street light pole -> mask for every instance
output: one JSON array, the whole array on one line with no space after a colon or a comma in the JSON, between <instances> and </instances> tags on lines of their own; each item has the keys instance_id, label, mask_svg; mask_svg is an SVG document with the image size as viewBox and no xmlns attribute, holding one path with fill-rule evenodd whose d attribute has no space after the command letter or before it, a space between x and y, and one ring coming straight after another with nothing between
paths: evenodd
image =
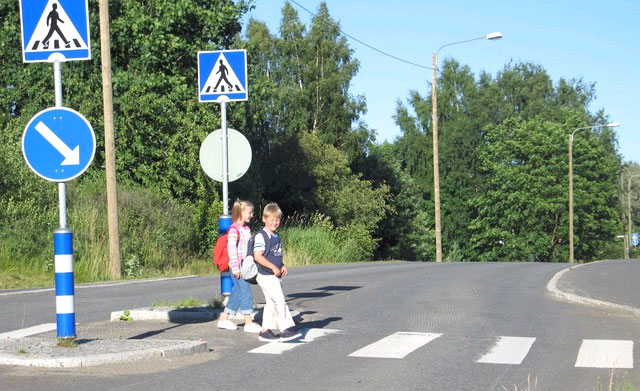
<instances>
[{"instance_id":1,"label":"street light pole","mask_svg":"<svg viewBox=\"0 0 640 391\"><path fill-rule=\"evenodd\" d=\"M580 130L587 129L593 129L603 127L616 127L620 125L619 121L603 125L597 125L577 128L573 130L569 137L569 245L570 249L569 254L569 263L574 263L574 234L573 211L573 174L572 151L572 147L575 133Z\"/></svg>"},{"instance_id":2,"label":"street light pole","mask_svg":"<svg viewBox=\"0 0 640 391\"><path fill-rule=\"evenodd\" d=\"M440 50L445 47L454 45L483 39L492 40L501 39L502 35L499 31L484 35L484 36L462 41L455 42L442 45L433 55L432 80L432 121L433 153L434 187L435 228L436 250L436 262L442 262L442 248L441 225L440 194L439 162L438 131L437 102L437 60Z\"/></svg>"},{"instance_id":3,"label":"street light pole","mask_svg":"<svg viewBox=\"0 0 640 391\"><path fill-rule=\"evenodd\" d=\"M631 175L628 180L628 235L629 241L631 240L632 230L632 226L631 207L631 182L634 177L640 177L640 175ZM629 252L625 253L625 259L629 258L628 257L628 253ZM629 243L629 251L630 249L630 241Z\"/></svg>"}]
</instances>

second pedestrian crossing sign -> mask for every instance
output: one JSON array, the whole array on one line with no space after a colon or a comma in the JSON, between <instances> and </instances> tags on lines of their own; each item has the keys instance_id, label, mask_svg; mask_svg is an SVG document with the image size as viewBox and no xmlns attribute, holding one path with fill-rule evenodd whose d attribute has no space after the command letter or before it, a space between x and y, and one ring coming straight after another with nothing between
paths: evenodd
<instances>
[{"instance_id":1,"label":"second pedestrian crossing sign","mask_svg":"<svg viewBox=\"0 0 640 391\"><path fill-rule=\"evenodd\" d=\"M91 59L90 46L88 10L88 0L20 0L23 62L46 62L76 60L86 60Z\"/></svg>"},{"instance_id":2,"label":"second pedestrian crossing sign","mask_svg":"<svg viewBox=\"0 0 640 391\"><path fill-rule=\"evenodd\" d=\"M198 52L198 80L199 102L217 102L244 101L248 100L248 92L247 59L246 50L226 50L222 51L204 51Z\"/></svg>"}]
</instances>

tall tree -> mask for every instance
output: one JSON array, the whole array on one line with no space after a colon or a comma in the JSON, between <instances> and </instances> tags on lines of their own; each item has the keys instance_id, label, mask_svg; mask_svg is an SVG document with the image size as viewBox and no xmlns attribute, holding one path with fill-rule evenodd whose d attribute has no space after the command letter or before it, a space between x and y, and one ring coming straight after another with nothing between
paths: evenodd
<instances>
[{"instance_id":1,"label":"tall tree","mask_svg":"<svg viewBox=\"0 0 640 391\"><path fill-rule=\"evenodd\" d=\"M441 130L439 135L444 256L449 260L475 259L479 253L467 245L478 239L475 222L483 213L479 208L482 202L487 202L488 186L496 186L491 176L496 173L486 167L486 160L481 164L480 154L489 143L488 132L495 127L520 121L548 121L555 124L569 124L568 111L576 124L592 123L605 117L603 112L589 114L588 106L594 95L594 85L585 83L581 79L568 81L562 79L554 86L552 80L541 66L529 63L510 63L494 78L486 73L481 73L477 81L468 67L459 65L455 60L446 60L443 64L438 82L438 119ZM431 99L412 90L407 101L409 107L399 104L395 118L403 133L396 143L397 158L423 191L426 200L431 200L433 188L431 148ZM590 132L601 148L602 155L614 166L619 163L615 134L606 129ZM583 251L591 256L594 249L587 246ZM493 140L494 145L501 145L501 140ZM480 200L478 204L469 200Z\"/></svg>"},{"instance_id":2,"label":"tall tree","mask_svg":"<svg viewBox=\"0 0 640 391\"><path fill-rule=\"evenodd\" d=\"M568 256L568 223L567 134L574 128L581 115L566 113L566 123L558 123L538 117L527 120L512 118L499 125L487 127L487 142L481 153L482 168L489 177L485 194L471 201L478 211L478 215L470 225L474 258L481 261L504 261L527 260L532 254L540 261L565 261ZM576 154L576 174L574 182L575 207L576 258L591 260L597 248L612 238L620 224L617 217L616 184L617 166L616 157L606 153L592 132L585 132L585 137L575 145L581 152Z\"/></svg>"},{"instance_id":3,"label":"tall tree","mask_svg":"<svg viewBox=\"0 0 640 391\"><path fill-rule=\"evenodd\" d=\"M433 226L433 204L424 199L423 194L412 177L401 167L401 163L396 158L395 144L383 143L385 144L372 146L370 153L363 159L359 160L358 170L363 173L365 178L372 181L378 186L382 184L388 186L392 202L389 206L390 210L386 217L377 227L375 236L380 238L380 244L376 252L376 258L383 259L401 259L417 261L431 261L435 252L435 232Z\"/></svg>"},{"instance_id":4,"label":"tall tree","mask_svg":"<svg viewBox=\"0 0 640 391\"><path fill-rule=\"evenodd\" d=\"M250 20L244 45L251 50L249 69L251 82L259 87L246 106L243 130L255 144L255 183L252 188L259 191L258 197L265 200L278 200L286 210L302 213L323 213L338 227L349 226L351 234L362 233L362 239L359 244L365 253L370 254L375 248L371 236L387 210L387 186L366 180L354 171L355 161L366 155L374 135L360 123L359 118L365 107L363 98L350 96L349 86L358 69L358 63L352 57L352 50L340 33L338 24L330 18L326 4L321 3L308 31L300 22L297 11L287 2L282 10L282 17L278 36L271 34L263 23ZM364 205L375 211L368 220L354 225L353 216L361 215ZM249 188L244 181L238 185Z\"/></svg>"},{"instance_id":5,"label":"tall tree","mask_svg":"<svg viewBox=\"0 0 640 391\"><path fill-rule=\"evenodd\" d=\"M457 260L461 260L460 255L469 239L467 229L472 213L466 200L473 198L482 191L483 180L478 169L477 147L483 143L482 124L478 122L484 109L478 103L478 91L473 75L468 66L462 66L454 60L445 60L441 68L441 75L438 81L438 119L440 126L439 160L440 164L444 247L445 258L455 260L447 255L455 249ZM411 117L407 108L400 104L395 117L404 134L397 140L397 149L406 168L423 190L424 196L431 200L433 191L433 168L431 133L431 97L423 98L417 91L412 91L408 102L417 116Z\"/></svg>"}]
</instances>

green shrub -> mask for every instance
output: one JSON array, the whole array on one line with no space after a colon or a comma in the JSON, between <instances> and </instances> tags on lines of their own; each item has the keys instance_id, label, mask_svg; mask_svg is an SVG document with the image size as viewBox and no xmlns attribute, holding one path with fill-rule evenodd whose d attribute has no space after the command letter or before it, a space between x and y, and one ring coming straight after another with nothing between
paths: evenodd
<instances>
[{"instance_id":1,"label":"green shrub","mask_svg":"<svg viewBox=\"0 0 640 391\"><path fill-rule=\"evenodd\" d=\"M193 222L196 208L167 198L157 191L135 187L120 186L118 190L119 228L123 277L135 277L151 273L152 274L173 268L184 268L195 255L191 250L196 247L192 242L195 236ZM75 233L76 242L74 246L78 264L85 264L90 276L102 277L107 272L108 256L108 233L106 207L106 195L102 183L88 182L80 185L70 192L70 211L69 222Z\"/></svg>"},{"instance_id":2,"label":"green shrub","mask_svg":"<svg viewBox=\"0 0 640 391\"><path fill-rule=\"evenodd\" d=\"M208 242L201 244L198 239L215 236L210 231L217 231L217 215L214 220L210 215L221 208L220 202L215 200L205 205L205 213L196 214L196 206L180 203L167 197L157 190L119 184L118 193L119 223L122 275L129 278L151 276L208 273L214 270L209 260L211 247ZM12 198L0 198L0 288L52 285L54 272L53 233L58 225L58 208L56 187L50 186L51 190L40 196L17 201ZM74 231L74 276L76 282L108 280L109 244L106 197L103 178L89 178L67 184L67 226ZM202 232L199 222L209 219L215 221L204 226L208 231Z\"/></svg>"},{"instance_id":3,"label":"green shrub","mask_svg":"<svg viewBox=\"0 0 640 391\"><path fill-rule=\"evenodd\" d=\"M370 237L366 234L366 230L362 227L358 232L357 228L336 230L327 217L316 214L311 216L295 215L286 220L281 233L285 255L285 261L287 265L307 265L327 263L337 263L359 261L366 259L366 252L362 246L366 246Z\"/></svg>"}]
</instances>

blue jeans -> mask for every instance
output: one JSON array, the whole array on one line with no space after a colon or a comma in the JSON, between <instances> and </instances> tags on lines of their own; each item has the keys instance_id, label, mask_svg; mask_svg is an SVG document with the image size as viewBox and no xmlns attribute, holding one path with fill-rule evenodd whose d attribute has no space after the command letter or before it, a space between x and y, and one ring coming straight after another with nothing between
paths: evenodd
<instances>
[{"instance_id":1,"label":"blue jeans","mask_svg":"<svg viewBox=\"0 0 640 391\"><path fill-rule=\"evenodd\" d=\"M250 315L253 311L253 299L250 284L242 278L237 278L231 273L230 273L233 283L233 287L230 294L229 299L223 312L229 313L233 317L238 311L243 315Z\"/></svg>"}]
</instances>

